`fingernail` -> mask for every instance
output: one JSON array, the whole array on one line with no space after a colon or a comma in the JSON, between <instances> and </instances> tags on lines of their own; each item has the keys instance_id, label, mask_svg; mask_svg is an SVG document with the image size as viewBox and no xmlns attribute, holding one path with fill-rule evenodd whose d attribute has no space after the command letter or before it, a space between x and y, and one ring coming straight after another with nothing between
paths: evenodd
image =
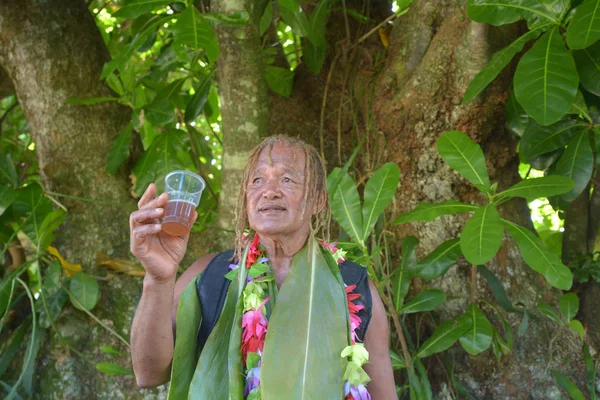
<instances>
[{"instance_id":1,"label":"fingernail","mask_svg":"<svg viewBox=\"0 0 600 400\"><path fill-rule=\"evenodd\" d=\"M161 208L157 208L156 207L155 212L158 213L162 212L163 209Z\"/></svg>"}]
</instances>

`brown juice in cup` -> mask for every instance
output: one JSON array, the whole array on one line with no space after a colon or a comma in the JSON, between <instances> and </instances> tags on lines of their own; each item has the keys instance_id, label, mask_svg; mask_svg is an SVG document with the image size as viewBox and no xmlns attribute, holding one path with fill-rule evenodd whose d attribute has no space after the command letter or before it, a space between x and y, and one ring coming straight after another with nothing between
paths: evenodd
<instances>
[{"instance_id":1,"label":"brown juice in cup","mask_svg":"<svg viewBox=\"0 0 600 400\"><path fill-rule=\"evenodd\" d=\"M193 211L197 207L192 203L179 200L168 201L165 209L165 213L162 222L162 230L171 235L176 236L183 236L189 233Z\"/></svg>"}]
</instances>

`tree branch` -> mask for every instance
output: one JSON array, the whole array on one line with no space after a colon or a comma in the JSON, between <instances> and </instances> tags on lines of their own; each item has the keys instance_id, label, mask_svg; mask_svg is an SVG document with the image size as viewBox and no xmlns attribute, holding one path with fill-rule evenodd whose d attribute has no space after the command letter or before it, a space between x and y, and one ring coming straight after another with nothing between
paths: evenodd
<instances>
[{"instance_id":1,"label":"tree branch","mask_svg":"<svg viewBox=\"0 0 600 400\"><path fill-rule=\"evenodd\" d=\"M589 201L588 210L587 242L587 252L593 252L598 233L598 229L600 228L600 186L596 183L594 183L594 188ZM593 179L596 182L600 181L600 170L595 172L596 173Z\"/></svg>"}]
</instances>

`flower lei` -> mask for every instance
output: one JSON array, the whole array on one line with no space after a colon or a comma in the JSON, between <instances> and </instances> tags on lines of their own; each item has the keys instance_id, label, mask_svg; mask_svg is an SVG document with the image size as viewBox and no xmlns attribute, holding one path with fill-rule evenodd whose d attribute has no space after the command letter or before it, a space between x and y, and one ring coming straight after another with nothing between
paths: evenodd
<instances>
[{"instance_id":1,"label":"flower lei","mask_svg":"<svg viewBox=\"0 0 600 400\"><path fill-rule=\"evenodd\" d=\"M257 400L261 399L260 386L260 373L262 362L262 354L268 328L265 305L271 300L272 296L265 298L265 294L269 289L269 282L274 282L274 276L270 266L268 258L264 257L265 249L259 242L259 237L256 233L249 247L245 266L248 270L247 282L244 288L243 294L242 339L241 351L246 381L244 396L247 400ZM352 302L361 296L352 292L357 285L345 286L350 318L351 344L342 350L341 357L348 358L347 368L343 376L344 384L344 400L372 400L366 386L370 379L362 367L368 360L369 355L363 343L356 343L357 337L356 331L360 327L361 321L357 314L363 307ZM331 253L334 259L339 264L345 261L346 251L336 248L337 242L329 243L320 240L321 245ZM233 279L237 272L238 265L232 263L227 278Z\"/></svg>"}]
</instances>

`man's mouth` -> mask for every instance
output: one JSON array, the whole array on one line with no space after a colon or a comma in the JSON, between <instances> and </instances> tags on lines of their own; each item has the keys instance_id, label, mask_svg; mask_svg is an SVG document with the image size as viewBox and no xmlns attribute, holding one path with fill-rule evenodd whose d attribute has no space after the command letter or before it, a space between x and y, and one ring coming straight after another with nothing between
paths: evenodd
<instances>
[{"instance_id":1,"label":"man's mouth","mask_svg":"<svg viewBox=\"0 0 600 400\"><path fill-rule=\"evenodd\" d=\"M287 210L285 208L285 207L277 205L267 204L269 205L265 205L259 208L259 212L279 212Z\"/></svg>"}]
</instances>

